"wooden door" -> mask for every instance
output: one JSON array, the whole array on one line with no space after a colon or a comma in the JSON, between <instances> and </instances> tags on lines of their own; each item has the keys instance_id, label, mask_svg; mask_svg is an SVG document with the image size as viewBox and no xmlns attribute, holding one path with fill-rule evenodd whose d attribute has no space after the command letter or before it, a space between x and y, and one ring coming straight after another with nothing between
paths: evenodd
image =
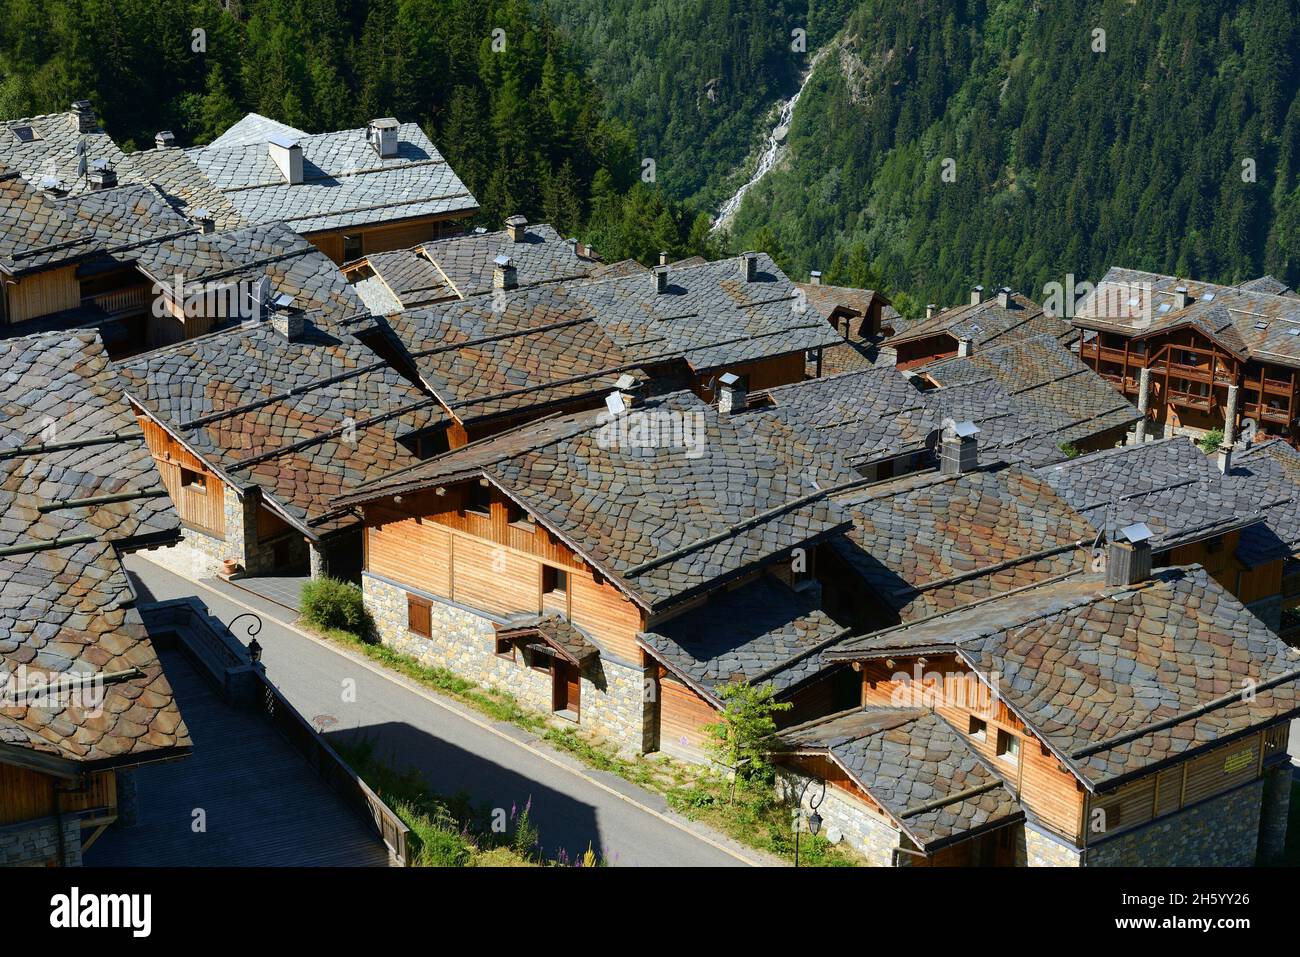
<instances>
[{"instance_id":1,"label":"wooden door","mask_svg":"<svg viewBox=\"0 0 1300 957\"><path fill-rule=\"evenodd\" d=\"M557 712L570 711L576 716L580 712L580 672L576 666L556 660L552 669L553 679L553 710Z\"/></svg>"}]
</instances>

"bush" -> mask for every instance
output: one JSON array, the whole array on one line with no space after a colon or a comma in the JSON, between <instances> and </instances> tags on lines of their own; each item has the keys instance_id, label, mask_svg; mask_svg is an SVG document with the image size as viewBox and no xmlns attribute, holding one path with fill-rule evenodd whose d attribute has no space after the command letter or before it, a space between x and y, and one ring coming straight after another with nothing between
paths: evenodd
<instances>
[{"instance_id":1,"label":"bush","mask_svg":"<svg viewBox=\"0 0 1300 957\"><path fill-rule=\"evenodd\" d=\"M1201 447L1206 454L1213 454L1223 445L1224 433L1222 429L1215 428L1207 432L1200 441Z\"/></svg>"},{"instance_id":2,"label":"bush","mask_svg":"<svg viewBox=\"0 0 1300 957\"><path fill-rule=\"evenodd\" d=\"M306 582L302 587L300 600L302 617L306 622L322 629L344 631L362 638L367 638L373 631L372 621L365 607L361 590L355 585L333 578L321 578Z\"/></svg>"}]
</instances>

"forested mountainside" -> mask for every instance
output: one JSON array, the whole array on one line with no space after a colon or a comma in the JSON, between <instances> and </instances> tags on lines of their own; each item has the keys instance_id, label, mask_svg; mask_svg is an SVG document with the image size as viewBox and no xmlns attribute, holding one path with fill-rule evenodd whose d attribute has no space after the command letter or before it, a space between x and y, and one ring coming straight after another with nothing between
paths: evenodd
<instances>
[{"instance_id":1,"label":"forested mountainside","mask_svg":"<svg viewBox=\"0 0 1300 957\"><path fill-rule=\"evenodd\" d=\"M799 274L818 267L837 280L911 292L904 305L958 301L974 281L1034 291L1068 273L1095 280L1112 263L1232 282L1268 271L1293 284L1300 282L1300 25L1293 0L1086 0L1074 3L1010 0L860 0L832 24L833 8L809 11L808 63L823 44L833 43L797 104L783 162L746 195L733 227L732 247L764 247ZM609 106L634 124L643 144L660 152L660 181L681 198L698 194L719 162L737 166L736 151L755 148L755 121L793 87L801 58L789 51L789 19L799 15L790 0L731 2L569 0L559 18L591 61ZM716 118L699 101L716 77L727 115ZM725 6L736 15L728 22L714 16Z\"/></svg>"},{"instance_id":2,"label":"forested mountainside","mask_svg":"<svg viewBox=\"0 0 1300 957\"><path fill-rule=\"evenodd\" d=\"M630 126L612 117L585 68L544 13L528 0L230 0L224 6L216 0L0 0L0 118L66 110L73 99L91 99L108 132L127 148L152 146L154 131L171 128L183 145L206 142L251 110L310 132L357 127L374 117L393 115L422 125L484 207L480 220L498 227L503 217L517 212L553 223L564 233L583 233L608 256L650 258L663 248L677 255L714 252L707 240L707 222L641 179L641 149Z\"/></svg>"}]
</instances>

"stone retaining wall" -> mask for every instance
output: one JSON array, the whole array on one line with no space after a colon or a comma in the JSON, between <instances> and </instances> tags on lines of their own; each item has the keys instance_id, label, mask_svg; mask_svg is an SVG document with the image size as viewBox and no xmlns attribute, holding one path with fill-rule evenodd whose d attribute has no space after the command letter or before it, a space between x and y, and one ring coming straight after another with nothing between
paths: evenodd
<instances>
[{"instance_id":1,"label":"stone retaining wall","mask_svg":"<svg viewBox=\"0 0 1300 957\"><path fill-rule=\"evenodd\" d=\"M73 816L63 819L64 856L61 863L59 856L59 829L57 820L53 817L17 823L0 827L0 866L75 866L81 866L81 829L77 818Z\"/></svg>"}]
</instances>

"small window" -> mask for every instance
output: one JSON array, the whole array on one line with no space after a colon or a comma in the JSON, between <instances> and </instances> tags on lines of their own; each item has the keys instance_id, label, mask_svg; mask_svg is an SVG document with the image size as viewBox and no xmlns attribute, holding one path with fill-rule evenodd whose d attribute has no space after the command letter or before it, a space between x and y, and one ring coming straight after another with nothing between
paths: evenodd
<instances>
[{"instance_id":1,"label":"small window","mask_svg":"<svg viewBox=\"0 0 1300 957\"><path fill-rule=\"evenodd\" d=\"M562 595L567 593L567 571L547 565L543 565L543 593Z\"/></svg>"},{"instance_id":2,"label":"small window","mask_svg":"<svg viewBox=\"0 0 1300 957\"><path fill-rule=\"evenodd\" d=\"M985 740L987 731L987 725L985 721L972 715L969 720L968 735L975 740Z\"/></svg>"},{"instance_id":3,"label":"small window","mask_svg":"<svg viewBox=\"0 0 1300 957\"><path fill-rule=\"evenodd\" d=\"M515 659L515 648L513 642L509 639L503 639L498 637L495 641L495 653L497 657L504 658L514 662Z\"/></svg>"},{"instance_id":4,"label":"small window","mask_svg":"<svg viewBox=\"0 0 1300 957\"><path fill-rule=\"evenodd\" d=\"M491 489L480 482L472 482L467 486L465 512L489 517L491 509Z\"/></svg>"},{"instance_id":5,"label":"small window","mask_svg":"<svg viewBox=\"0 0 1300 957\"><path fill-rule=\"evenodd\" d=\"M534 670L549 673L551 672L552 661L550 656L538 650L529 650L529 666Z\"/></svg>"},{"instance_id":6,"label":"small window","mask_svg":"<svg viewBox=\"0 0 1300 957\"><path fill-rule=\"evenodd\" d=\"M511 501L507 506L507 511L509 524L517 528L530 532L535 531L536 525L531 515L526 510Z\"/></svg>"},{"instance_id":7,"label":"small window","mask_svg":"<svg viewBox=\"0 0 1300 957\"><path fill-rule=\"evenodd\" d=\"M29 143L43 138L30 126L17 126L11 128L14 136L22 143Z\"/></svg>"},{"instance_id":8,"label":"small window","mask_svg":"<svg viewBox=\"0 0 1300 957\"><path fill-rule=\"evenodd\" d=\"M362 247L362 239L360 235L343 235L343 257L345 262L349 262L361 258L363 254Z\"/></svg>"},{"instance_id":9,"label":"small window","mask_svg":"<svg viewBox=\"0 0 1300 957\"><path fill-rule=\"evenodd\" d=\"M413 633L425 637L431 637L431 603L427 600L408 594L408 629Z\"/></svg>"},{"instance_id":10,"label":"small window","mask_svg":"<svg viewBox=\"0 0 1300 957\"><path fill-rule=\"evenodd\" d=\"M1018 760L1020 745L1019 737L1003 730L998 730L997 735L996 753L1000 757L1013 762Z\"/></svg>"},{"instance_id":11,"label":"small window","mask_svg":"<svg viewBox=\"0 0 1300 957\"><path fill-rule=\"evenodd\" d=\"M202 473L181 467L180 470L180 483L182 488L191 490L198 493L206 494L207 490L206 482Z\"/></svg>"}]
</instances>

